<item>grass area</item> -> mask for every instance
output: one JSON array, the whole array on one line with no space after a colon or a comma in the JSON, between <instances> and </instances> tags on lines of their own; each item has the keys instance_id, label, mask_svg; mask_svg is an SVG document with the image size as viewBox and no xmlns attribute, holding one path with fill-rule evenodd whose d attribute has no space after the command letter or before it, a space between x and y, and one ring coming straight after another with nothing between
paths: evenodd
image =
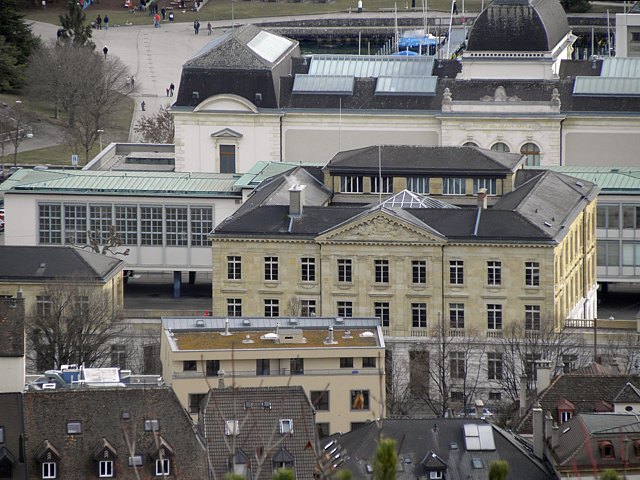
<instances>
[{"instance_id":1,"label":"grass area","mask_svg":"<svg viewBox=\"0 0 640 480\"><path fill-rule=\"evenodd\" d=\"M17 158L17 165L71 165L71 155L75 153L79 154L79 165L85 165L84 152L73 152L73 146L65 143L62 121L54 119L52 109L46 104L42 102L33 102L26 96L19 96L0 94L0 101L12 105L19 99L23 102L22 107L27 115L35 122L48 122L58 133L57 139L60 143L54 146L19 152ZM112 142L124 142L128 140L129 130L135 107L135 101L130 98L125 98L115 115L110 128L106 128L102 136L103 147ZM12 143L5 143L5 157L0 157L6 166L14 164L13 147ZM94 146L89 153L89 159L93 158L100 150L99 141Z\"/></svg>"}]
</instances>

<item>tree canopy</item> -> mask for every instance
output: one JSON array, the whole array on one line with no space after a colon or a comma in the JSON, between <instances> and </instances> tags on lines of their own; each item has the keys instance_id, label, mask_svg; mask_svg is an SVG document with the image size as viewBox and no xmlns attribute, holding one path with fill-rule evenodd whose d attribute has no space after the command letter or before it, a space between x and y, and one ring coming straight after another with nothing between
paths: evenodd
<instances>
[{"instance_id":1,"label":"tree canopy","mask_svg":"<svg viewBox=\"0 0 640 480\"><path fill-rule=\"evenodd\" d=\"M76 46L88 46L94 49L95 45L91 40L92 32L90 23L86 23L86 16L80 4L75 0L68 0L68 10L66 14L59 16L60 23L64 30L63 39L71 39Z\"/></svg>"},{"instance_id":2,"label":"tree canopy","mask_svg":"<svg viewBox=\"0 0 640 480\"><path fill-rule=\"evenodd\" d=\"M396 450L396 442L392 439L382 439L378 445L373 463L374 480L395 480L398 458Z\"/></svg>"},{"instance_id":3,"label":"tree canopy","mask_svg":"<svg viewBox=\"0 0 640 480\"><path fill-rule=\"evenodd\" d=\"M39 39L35 37L19 12L23 2L19 0L1 0L0 5L0 92L12 92L20 89L24 83L24 68L30 56L39 43Z\"/></svg>"}]
</instances>

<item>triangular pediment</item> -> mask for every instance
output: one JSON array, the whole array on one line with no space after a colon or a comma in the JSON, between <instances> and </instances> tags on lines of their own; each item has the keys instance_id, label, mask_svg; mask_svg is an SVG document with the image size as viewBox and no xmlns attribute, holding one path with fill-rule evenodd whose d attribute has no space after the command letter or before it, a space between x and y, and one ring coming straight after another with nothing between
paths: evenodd
<instances>
[{"instance_id":1,"label":"triangular pediment","mask_svg":"<svg viewBox=\"0 0 640 480\"><path fill-rule=\"evenodd\" d=\"M438 232L414 217L401 210L397 213L391 210L380 208L355 217L320 234L316 239L319 243L326 242L364 242L387 243L426 243L441 244L446 243L446 238Z\"/></svg>"},{"instance_id":2,"label":"triangular pediment","mask_svg":"<svg viewBox=\"0 0 640 480\"><path fill-rule=\"evenodd\" d=\"M233 130L229 128L225 128L223 129L215 132L211 134L211 137L218 138L242 138L242 134Z\"/></svg>"}]
</instances>

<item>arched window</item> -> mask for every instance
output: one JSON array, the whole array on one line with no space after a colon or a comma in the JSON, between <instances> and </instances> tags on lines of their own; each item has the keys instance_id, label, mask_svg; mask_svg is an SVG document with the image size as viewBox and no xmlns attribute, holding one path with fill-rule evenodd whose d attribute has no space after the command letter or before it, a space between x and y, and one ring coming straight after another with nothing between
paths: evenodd
<instances>
[{"instance_id":1,"label":"arched window","mask_svg":"<svg viewBox=\"0 0 640 480\"><path fill-rule=\"evenodd\" d=\"M479 147L477 146L479 145L472 141L467 141L469 142L466 142L461 146L466 147Z\"/></svg>"},{"instance_id":2,"label":"arched window","mask_svg":"<svg viewBox=\"0 0 640 480\"><path fill-rule=\"evenodd\" d=\"M520 148L520 153L527 156L525 163L528 166L539 166L541 157L540 152L540 148L536 144L532 143L526 143Z\"/></svg>"},{"instance_id":3,"label":"arched window","mask_svg":"<svg viewBox=\"0 0 640 480\"><path fill-rule=\"evenodd\" d=\"M509 153L511 151L510 150L509 146L505 143L501 142L497 142L491 146L491 150L493 151L505 153Z\"/></svg>"}]
</instances>

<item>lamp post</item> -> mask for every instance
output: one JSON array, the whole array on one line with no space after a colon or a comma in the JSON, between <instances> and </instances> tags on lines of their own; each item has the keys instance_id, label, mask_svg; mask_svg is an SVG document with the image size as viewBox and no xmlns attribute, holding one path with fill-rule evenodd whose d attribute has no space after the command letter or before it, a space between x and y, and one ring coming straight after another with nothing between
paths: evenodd
<instances>
[{"instance_id":1,"label":"lamp post","mask_svg":"<svg viewBox=\"0 0 640 480\"><path fill-rule=\"evenodd\" d=\"M17 167L17 158L19 142L18 140L19 136L20 114L20 110L22 102L21 100L16 100L16 126L14 146L15 146L14 153L14 167Z\"/></svg>"},{"instance_id":2,"label":"lamp post","mask_svg":"<svg viewBox=\"0 0 640 480\"><path fill-rule=\"evenodd\" d=\"M99 142L100 152L102 152L102 133L104 133L104 130L102 129L98 129L97 132L99 135Z\"/></svg>"}]
</instances>

